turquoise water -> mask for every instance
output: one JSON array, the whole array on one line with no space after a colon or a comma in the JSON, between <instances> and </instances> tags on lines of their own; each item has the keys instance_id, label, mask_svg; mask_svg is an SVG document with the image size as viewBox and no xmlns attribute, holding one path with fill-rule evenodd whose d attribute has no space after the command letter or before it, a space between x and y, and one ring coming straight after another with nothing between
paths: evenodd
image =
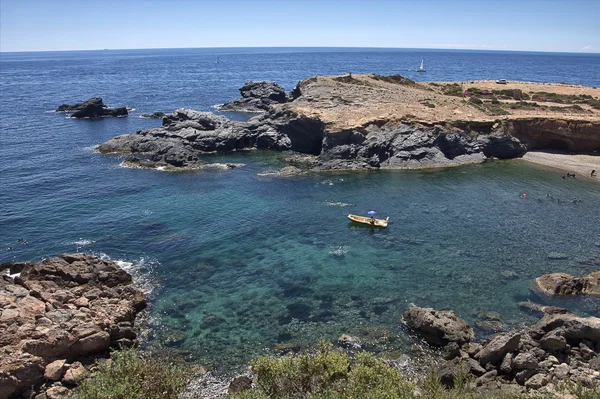
<instances>
[{"instance_id":1,"label":"turquoise water","mask_svg":"<svg viewBox=\"0 0 600 399\"><path fill-rule=\"evenodd\" d=\"M222 365L224 352L228 362L240 362L278 343L314 344L319 338L334 339L343 333L366 335L369 328L383 328L393 335L401 334L399 320L408 303L454 310L471 323L484 320L484 313L497 314L508 329L536 320L521 311L516 304L526 299L540 300L528 292L530 280L544 273L563 271L580 274L599 268L595 261L600 255L599 186L588 182L561 179L558 173L549 173L516 160L438 171L325 174L287 179L256 177L266 161L261 154L250 154L236 158L249 164L241 171L207 179L192 175L183 178L172 198L166 198L141 228L147 230L146 242L177 247L178 253L187 247L186 255L160 260L168 265L153 310L173 347L190 351L200 359ZM348 213L366 214L371 208L392 219L386 230L374 230L351 224L346 218ZM584 314L598 314L598 302L584 300L560 303ZM400 339L390 343L406 350L406 342ZM570 202L574 195L582 202ZM525 191L527 199L518 196Z\"/></svg>"},{"instance_id":2,"label":"turquoise water","mask_svg":"<svg viewBox=\"0 0 600 399\"><path fill-rule=\"evenodd\" d=\"M155 52L69 53L0 56L0 139L0 191L0 261L39 259L65 252L83 251L119 260L150 293L150 345L163 345L182 352L190 359L221 371L241 368L257 354L274 352L277 344L313 345L320 339L334 339L343 333L356 334L389 357L410 349L412 341L398 322L408 303L454 310L473 325L494 314L508 329L531 323L537 318L518 309L517 302L529 299L568 307L586 315L600 315L598 302L585 298L549 301L529 292L531 279L548 272L586 273L597 269L600 256L600 185L585 179L561 179L562 173L513 160L435 171L385 171L358 173L323 173L291 178L264 177L258 174L281 167L279 154L257 151L210 157L206 160L245 163L244 167L225 172L170 173L119 167L124 158L94 153L91 148L113 136L159 125L160 121L137 118L142 112L167 111L184 105L204 110L236 96L236 88L247 79L276 79L290 89L297 80L315 74L366 70L381 73L395 73L394 64L409 65L422 54L400 51L362 52L219 53L167 50ZM600 56L471 52L431 52L426 56L432 69L431 79L472 79L490 76L595 84ZM136 107L129 118L78 122L48 111L63 103L85 99L93 95L103 96L108 104ZM392 220L387 230L374 230L349 223L348 213L365 214L371 209ZM447 68L436 75L434 65L462 63L467 58L478 72ZM225 66L217 68L213 62L217 53Z\"/></svg>"}]
</instances>

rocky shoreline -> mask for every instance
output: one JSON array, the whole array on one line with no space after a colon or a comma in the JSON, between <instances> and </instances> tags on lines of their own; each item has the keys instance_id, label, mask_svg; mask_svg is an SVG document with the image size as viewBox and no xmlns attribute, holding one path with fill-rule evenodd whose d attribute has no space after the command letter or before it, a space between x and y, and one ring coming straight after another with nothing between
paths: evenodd
<instances>
[{"instance_id":1,"label":"rocky shoreline","mask_svg":"<svg viewBox=\"0 0 600 399\"><path fill-rule=\"evenodd\" d=\"M530 150L541 149L591 153L600 150L600 122L595 116L505 116L501 118L488 115L476 104L471 108L469 102L462 103L448 95L432 92L433 88L412 83L392 83L377 75L364 75L347 79L332 77L314 77L299 82L295 89L286 94L283 88L272 82L249 82L240 89L242 99L222 105L221 110L262 112L246 122L234 121L218 115L181 108L164 117L162 127L116 137L98 146L97 150L102 153L130 154L129 161L149 168L170 166L171 170L200 168L203 164L202 155L253 149L295 152L314 156L314 162L302 165L302 171L434 168L485 162L489 159L507 159L520 157ZM374 90L386 90L402 99L392 103L412 110L415 95L435 96L440 111L435 111L436 104L428 101L421 115L387 113L383 116L381 107L373 109L356 101L357 96L374 96ZM435 121L435 112L447 112L448 107L456 107L454 116ZM344 120L348 115L365 114L358 120ZM479 117L462 118L465 112L472 112Z\"/></svg>"},{"instance_id":2,"label":"rocky shoreline","mask_svg":"<svg viewBox=\"0 0 600 399\"><path fill-rule=\"evenodd\" d=\"M146 307L146 301L143 293L132 286L132 277L114 262L83 254L65 254L37 262L5 263L0 265L0 271L8 269L9 275L4 274L0 280L0 398L17 397L55 398L64 397L89 374L88 370L96 358L106 356L110 347L129 347L135 345L137 334L134 327L136 315Z\"/></svg>"},{"instance_id":3,"label":"rocky shoreline","mask_svg":"<svg viewBox=\"0 0 600 399\"><path fill-rule=\"evenodd\" d=\"M86 378L93 374L92 367L98 358L106 357L109 348L130 347L136 344L135 318L146 306L144 294L132 286L132 277L114 262L83 254L65 254L37 262L5 263L0 266L4 273L0 282L0 397L64 398ZM475 342L474 329L453 312L408 305L401 322L433 348L438 348L443 361L438 365L442 383L451 389L457 376L470 373L473 388L481 392L496 392L523 393L533 391L554 396L567 379L586 388L597 389L600 385L600 319L596 317L580 317L566 309L529 303L520 305L524 310L538 312L544 316L530 328L493 334L481 343ZM562 273L544 275L533 281L531 289L549 296L582 295L597 296L600 282L600 272L594 272L586 276L576 277ZM212 395L225 395L228 386L242 385L247 389L256 384L256 376L245 375L229 381L203 371L192 380L184 397L197 398L210 391ZM363 342L349 335L344 335L337 340L338 347L351 352L364 350Z\"/></svg>"}]
</instances>

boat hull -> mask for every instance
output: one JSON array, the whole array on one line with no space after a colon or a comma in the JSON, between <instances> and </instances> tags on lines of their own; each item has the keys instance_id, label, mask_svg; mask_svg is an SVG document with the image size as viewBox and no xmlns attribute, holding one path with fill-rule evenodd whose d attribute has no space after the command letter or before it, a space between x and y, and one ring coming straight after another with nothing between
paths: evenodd
<instances>
[{"instance_id":1,"label":"boat hull","mask_svg":"<svg viewBox=\"0 0 600 399\"><path fill-rule=\"evenodd\" d=\"M387 226L389 222L389 217L384 220L382 219L373 219L366 217L350 214L349 213L348 217L351 221L367 225L374 227L383 227L381 228L387 227Z\"/></svg>"}]
</instances>

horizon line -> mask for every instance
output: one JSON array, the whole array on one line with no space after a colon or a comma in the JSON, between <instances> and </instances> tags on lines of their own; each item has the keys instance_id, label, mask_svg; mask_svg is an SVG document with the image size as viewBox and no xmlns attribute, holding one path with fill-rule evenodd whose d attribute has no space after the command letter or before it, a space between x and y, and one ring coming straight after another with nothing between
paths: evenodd
<instances>
[{"instance_id":1,"label":"horizon line","mask_svg":"<svg viewBox=\"0 0 600 399\"><path fill-rule=\"evenodd\" d=\"M77 49L55 50L34 50L4 51L0 50L0 54L21 53L56 53L61 52L110 51L154 50L180 50L203 49L367 49L410 50L437 50L446 51L450 50L475 51L519 52L552 53L584 54L589 55L600 54L600 50L561 51L537 50L494 49L490 48L459 48L419 47L408 47L364 46L208 46L204 47L153 47L131 48L114 48L92 49Z\"/></svg>"}]
</instances>

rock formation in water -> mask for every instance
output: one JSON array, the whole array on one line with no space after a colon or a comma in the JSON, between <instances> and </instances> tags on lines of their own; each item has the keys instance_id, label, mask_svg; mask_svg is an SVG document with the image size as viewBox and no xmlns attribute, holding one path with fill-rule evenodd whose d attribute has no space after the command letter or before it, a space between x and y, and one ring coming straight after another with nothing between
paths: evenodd
<instances>
[{"instance_id":1,"label":"rock formation in water","mask_svg":"<svg viewBox=\"0 0 600 399\"><path fill-rule=\"evenodd\" d=\"M285 89L276 83L267 81L252 81L244 84L239 90L242 97L241 99L226 103L219 107L219 110L249 112L262 112L270 110L272 105L285 103L287 100Z\"/></svg>"},{"instance_id":2,"label":"rock formation in water","mask_svg":"<svg viewBox=\"0 0 600 399\"><path fill-rule=\"evenodd\" d=\"M130 275L113 262L82 254L64 254L57 257L35 262L1 264L1 269L9 269L11 274L21 273L13 278L5 276L0 282L0 397L5 398L15 396L33 387L40 392L45 388L62 391L79 383L87 375L82 363L89 355L105 353L111 346L132 346L137 337L133 328L135 317L146 305L144 294L131 286L132 280Z\"/></svg>"},{"instance_id":3,"label":"rock formation in water","mask_svg":"<svg viewBox=\"0 0 600 399\"><path fill-rule=\"evenodd\" d=\"M142 114L141 116L142 118L153 119L160 119L164 118L166 114L158 111L151 114Z\"/></svg>"},{"instance_id":4,"label":"rock formation in water","mask_svg":"<svg viewBox=\"0 0 600 399\"><path fill-rule=\"evenodd\" d=\"M233 121L210 113L181 109L164 117L162 128L150 129L114 138L97 147L101 153L123 153L155 163L165 163L176 168L197 166L203 154L218 152L222 153L254 148L281 151L287 150L317 156L313 163L303 166L310 170L441 167L483 162L489 158L505 159L519 157L532 149L555 149L592 152L600 149L600 118L594 113L584 118L558 113L556 117L535 115L527 113L500 119L492 114L490 110L446 94L443 90L409 81L374 75L344 77L317 77L303 80L287 97L281 87L267 82L251 82L240 89L243 98L228 104L223 109L240 110L253 108L264 112L246 122Z\"/></svg>"},{"instance_id":5,"label":"rock formation in water","mask_svg":"<svg viewBox=\"0 0 600 399\"><path fill-rule=\"evenodd\" d=\"M564 273L554 273L544 275L535 279L533 283L533 289L546 295L553 296L568 296L585 294L587 295L600 296L600 271L596 271L582 277L577 277Z\"/></svg>"},{"instance_id":6,"label":"rock formation in water","mask_svg":"<svg viewBox=\"0 0 600 399\"><path fill-rule=\"evenodd\" d=\"M85 118L92 119L104 117L120 117L129 115L126 107L115 108L113 109L107 107L103 102L102 98L95 97L86 101L72 105L64 104L60 105L55 112L61 112L72 113L69 117L79 119Z\"/></svg>"},{"instance_id":7,"label":"rock formation in water","mask_svg":"<svg viewBox=\"0 0 600 399\"><path fill-rule=\"evenodd\" d=\"M445 345L442 352L447 360L440 365L441 379L446 386L453 386L455 377L465 369L476 378L475 385L485 391L501 390L519 392L529 388L553 394L567 378L586 387L591 388L600 386L600 319L596 317L580 317L567 311L561 313L545 314L539 322L526 330L494 334L481 344L470 342L472 332L464 322L451 312L442 312L427 308L421 308L411 305L403 316L403 321L418 334L434 345Z\"/></svg>"}]
</instances>

